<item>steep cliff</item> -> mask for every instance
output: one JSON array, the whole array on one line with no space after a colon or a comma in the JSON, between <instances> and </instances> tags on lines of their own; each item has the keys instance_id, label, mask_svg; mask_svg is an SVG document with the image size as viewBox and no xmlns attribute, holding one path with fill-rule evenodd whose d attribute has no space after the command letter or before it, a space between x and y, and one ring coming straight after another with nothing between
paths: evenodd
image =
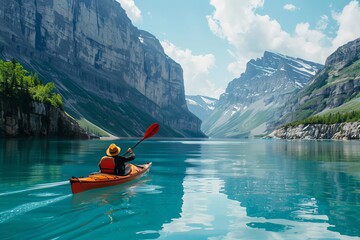
<instances>
[{"instance_id":1,"label":"steep cliff","mask_svg":"<svg viewBox=\"0 0 360 240\"><path fill-rule=\"evenodd\" d=\"M292 101L290 101L284 109L283 115L277 123L278 125L306 118L315 115L319 115L338 112L342 113L356 110L360 110L360 52L360 38L359 38L340 47L326 59L325 66L314 78L308 85L294 96Z\"/></svg>"},{"instance_id":2,"label":"steep cliff","mask_svg":"<svg viewBox=\"0 0 360 240\"><path fill-rule=\"evenodd\" d=\"M292 96L294 92L302 88L315 74L318 70L322 68L322 65L304 60L270 52L265 52L262 58L250 60L247 64L246 70L240 77L235 79L229 83L225 93L219 99L212 114L205 120L202 126L203 131L208 135L212 137L246 137L258 135L262 135L268 132L269 126L272 126L272 122L280 115L285 104Z\"/></svg>"},{"instance_id":3,"label":"steep cliff","mask_svg":"<svg viewBox=\"0 0 360 240\"><path fill-rule=\"evenodd\" d=\"M54 81L64 99L65 110L77 119L84 118L117 136L140 136L150 123L157 120L162 126L159 136L166 136L189 137L204 136L200 129L201 121L188 111L185 99L183 78L181 66L168 57L164 52L158 40L150 34L134 27L119 3L113 0L60 0L56 1L38 0L17 1L13 0L2 0L0 4L0 56L7 59L14 57L29 69L39 73L40 77L45 80Z\"/></svg>"},{"instance_id":4,"label":"steep cliff","mask_svg":"<svg viewBox=\"0 0 360 240\"><path fill-rule=\"evenodd\" d=\"M58 108L53 107L48 104L46 104L35 102L29 102L21 104L18 104L12 101L0 98L0 136L8 136L12 137L25 136L62 137L82 139L87 139L88 137L87 133L80 127L76 121L67 115L63 111Z\"/></svg>"}]
</instances>

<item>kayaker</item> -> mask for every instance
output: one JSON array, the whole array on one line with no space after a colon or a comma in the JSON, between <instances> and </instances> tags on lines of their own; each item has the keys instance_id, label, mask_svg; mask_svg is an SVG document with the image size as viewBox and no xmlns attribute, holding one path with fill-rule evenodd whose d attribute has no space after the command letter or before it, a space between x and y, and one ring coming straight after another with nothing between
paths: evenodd
<instances>
[{"instance_id":1,"label":"kayaker","mask_svg":"<svg viewBox=\"0 0 360 240\"><path fill-rule=\"evenodd\" d=\"M128 174L129 170L130 169L126 169L126 163L135 159L135 155L131 148L127 149L131 156L126 157L124 156L119 156L119 154L121 150L121 148L117 146L118 145L112 143L108 148L106 151L107 156L102 157L102 158L99 163L100 171L103 173L107 173L119 175L124 175Z\"/></svg>"}]
</instances>

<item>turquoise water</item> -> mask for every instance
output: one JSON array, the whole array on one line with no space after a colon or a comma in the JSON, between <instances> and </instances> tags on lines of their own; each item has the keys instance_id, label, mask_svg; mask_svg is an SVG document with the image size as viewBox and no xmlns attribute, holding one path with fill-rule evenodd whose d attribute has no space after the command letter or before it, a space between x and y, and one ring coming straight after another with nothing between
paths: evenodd
<instances>
[{"instance_id":1,"label":"turquoise water","mask_svg":"<svg viewBox=\"0 0 360 240\"><path fill-rule=\"evenodd\" d=\"M135 149L137 157L134 162L139 164L152 161L153 165L149 173L137 181L123 185L95 190L72 195L68 179L72 176L83 176L98 170L97 163L111 141L13 140L0 140L0 239L189 239L360 239L360 141L298 141L250 140L146 140ZM115 140L125 150L137 140Z\"/></svg>"}]
</instances>

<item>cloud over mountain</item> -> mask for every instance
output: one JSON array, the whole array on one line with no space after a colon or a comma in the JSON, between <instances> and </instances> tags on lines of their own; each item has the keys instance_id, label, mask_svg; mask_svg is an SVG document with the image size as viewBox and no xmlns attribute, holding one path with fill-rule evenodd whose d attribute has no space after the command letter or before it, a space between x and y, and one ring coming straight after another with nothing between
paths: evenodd
<instances>
[{"instance_id":1,"label":"cloud over mountain","mask_svg":"<svg viewBox=\"0 0 360 240\"><path fill-rule=\"evenodd\" d=\"M343 11L339 13L334 12L332 17L337 21L339 27L337 33L336 37L332 40L333 50L342 45L359 37L360 37L360 24L358 24L360 17L360 9L359 2L352 0L348 5L344 7Z\"/></svg>"},{"instance_id":2,"label":"cloud over mountain","mask_svg":"<svg viewBox=\"0 0 360 240\"><path fill-rule=\"evenodd\" d=\"M125 9L127 15L131 20L133 22L138 22L142 21L141 11L140 10L135 4L133 0L117 0L115 1L119 2L123 9Z\"/></svg>"},{"instance_id":3,"label":"cloud over mountain","mask_svg":"<svg viewBox=\"0 0 360 240\"><path fill-rule=\"evenodd\" d=\"M211 69L215 67L215 57L213 54L195 55L191 50L187 49L183 50L178 47L174 44L167 40L163 40L165 41L161 41L161 45L162 45L166 54L172 58L182 66L183 70L186 94L193 95L200 92L202 95L211 96L217 96L225 90L223 89L216 89L214 84L209 81L208 76Z\"/></svg>"},{"instance_id":4,"label":"cloud over mountain","mask_svg":"<svg viewBox=\"0 0 360 240\"><path fill-rule=\"evenodd\" d=\"M261 15L256 11L264 6L264 1L258 0L211 0L210 3L215 8L212 14L207 16L208 25L211 31L216 35L228 41L230 45L236 49L236 60L228 65L228 70L232 72L234 76L238 76L245 70L246 62L253 58L259 57L265 50L274 51L299 57L310 60L315 62L324 63L326 57L338 47L348 41L360 36L360 24L355 24L360 18L360 10L359 3L354 0L344 7L342 11L338 13L333 13L333 18L338 22L338 30L336 35L332 40L321 30L325 29L325 22L317 26L312 26L307 22L301 22L297 24L293 32L286 32L277 20L273 19L268 15ZM287 7L289 10L293 8Z\"/></svg>"}]
</instances>

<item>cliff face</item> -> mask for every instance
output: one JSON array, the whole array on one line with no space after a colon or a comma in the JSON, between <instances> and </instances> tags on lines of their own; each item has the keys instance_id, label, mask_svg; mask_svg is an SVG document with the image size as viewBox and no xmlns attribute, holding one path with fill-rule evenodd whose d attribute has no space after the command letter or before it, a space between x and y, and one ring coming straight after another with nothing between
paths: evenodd
<instances>
[{"instance_id":1,"label":"cliff face","mask_svg":"<svg viewBox=\"0 0 360 240\"><path fill-rule=\"evenodd\" d=\"M25 105L27 106L20 106L12 101L0 99L0 136L9 136L13 137L22 136L49 136L64 137L82 139L87 139L88 137L87 133L80 127L74 119L72 119L61 110L48 105L36 102L30 102Z\"/></svg>"},{"instance_id":2,"label":"cliff face","mask_svg":"<svg viewBox=\"0 0 360 240\"><path fill-rule=\"evenodd\" d=\"M326 59L325 66L332 66L337 69L340 69L352 62L353 62L355 58L356 60L360 59L360 38L359 38L352 41L339 48Z\"/></svg>"},{"instance_id":3,"label":"cliff face","mask_svg":"<svg viewBox=\"0 0 360 240\"><path fill-rule=\"evenodd\" d=\"M77 118L84 118L117 136L132 136L141 135L146 127L154 121L158 121L162 126L162 130L159 136L204 136L200 129L200 120L190 113L186 107L182 68L165 54L158 40L150 34L134 27L119 4L113 0L59 0L55 1L41 0L18 1L14 0L3 0L0 4L0 54L4 58L10 58L14 57L31 70L38 72L42 79L55 82L65 102L65 110Z\"/></svg>"}]
</instances>

